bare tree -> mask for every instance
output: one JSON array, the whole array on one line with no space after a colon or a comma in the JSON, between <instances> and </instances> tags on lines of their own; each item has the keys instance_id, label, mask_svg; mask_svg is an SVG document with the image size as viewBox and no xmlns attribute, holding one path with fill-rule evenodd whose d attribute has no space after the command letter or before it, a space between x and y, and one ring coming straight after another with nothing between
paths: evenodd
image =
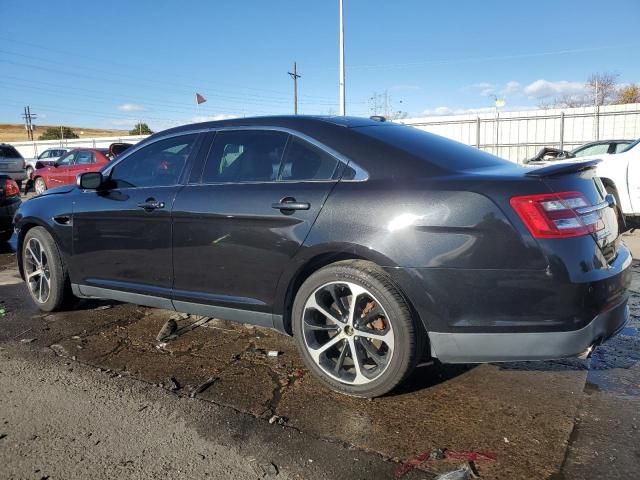
<instances>
[{"instance_id":1,"label":"bare tree","mask_svg":"<svg viewBox=\"0 0 640 480\"><path fill-rule=\"evenodd\" d=\"M621 104L640 103L640 85L636 84L630 84L619 89L617 93L616 103Z\"/></svg>"},{"instance_id":2,"label":"bare tree","mask_svg":"<svg viewBox=\"0 0 640 480\"><path fill-rule=\"evenodd\" d=\"M587 80L585 86L592 105L595 104L599 106L611 104L615 102L617 95L619 74L615 73L606 72L604 73L593 73Z\"/></svg>"}]
</instances>

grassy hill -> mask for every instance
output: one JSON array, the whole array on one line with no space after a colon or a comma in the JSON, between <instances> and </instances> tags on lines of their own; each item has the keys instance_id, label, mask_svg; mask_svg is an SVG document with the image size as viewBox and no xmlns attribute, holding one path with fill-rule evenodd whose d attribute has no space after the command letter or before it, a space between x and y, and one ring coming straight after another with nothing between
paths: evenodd
<instances>
[{"instance_id":1,"label":"grassy hill","mask_svg":"<svg viewBox=\"0 0 640 480\"><path fill-rule=\"evenodd\" d=\"M21 141L28 141L27 134L23 124L0 124L0 142ZM70 127L80 138L87 137L85 138L116 136L128 135L128 130L97 129L78 127ZM44 125L38 125L34 133L34 139L36 139L50 126Z\"/></svg>"}]
</instances>

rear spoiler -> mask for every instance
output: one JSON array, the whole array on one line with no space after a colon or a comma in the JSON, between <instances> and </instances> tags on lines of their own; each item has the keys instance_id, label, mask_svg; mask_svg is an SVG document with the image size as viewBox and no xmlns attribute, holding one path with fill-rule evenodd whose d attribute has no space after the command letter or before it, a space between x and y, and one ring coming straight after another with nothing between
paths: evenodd
<instances>
[{"instance_id":1,"label":"rear spoiler","mask_svg":"<svg viewBox=\"0 0 640 480\"><path fill-rule=\"evenodd\" d=\"M534 177L538 178L545 177L575 173L594 168L602 161L598 159L586 161L548 165L544 167L531 170L525 174L528 177Z\"/></svg>"}]
</instances>

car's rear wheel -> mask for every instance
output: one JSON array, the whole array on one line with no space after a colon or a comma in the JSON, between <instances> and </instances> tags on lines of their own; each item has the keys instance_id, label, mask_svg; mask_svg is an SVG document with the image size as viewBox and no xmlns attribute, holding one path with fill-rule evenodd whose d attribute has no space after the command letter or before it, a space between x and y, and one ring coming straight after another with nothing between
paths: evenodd
<instances>
[{"instance_id":1,"label":"car's rear wheel","mask_svg":"<svg viewBox=\"0 0 640 480\"><path fill-rule=\"evenodd\" d=\"M385 272L370 262L358 261L347 261L333 264L314 273L304 282L297 293L292 312L294 336L307 366L324 384L341 393L363 397L376 397L388 393L413 371L417 360L421 356L423 331L418 326L405 299Z\"/></svg>"},{"instance_id":2,"label":"car's rear wheel","mask_svg":"<svg viewBox=\"0 0 640 480\"><path fill-rule=\"evenodd\" d=\"M35 180L34 185L35 192L38 194L41 194L48 189L45 182L43 178L38 176Z\"/></svg>"},{"instance_id":3,"label":"car's rear wheel","mask_svg":"<svg viewBox=\"0 0 640 480\"><path fill-rule=\"evenodd\" d=\"M34 169L30 166L29 165L26 169L27 180L31 179L31 178L33 174Z\"/></svg>"},{"instance_id":4,"label":"car's rear wheel","mask_svg":"<svg viewBox=\"0 0 640 480\"><path fill-rule=\"evenodd\" d=\"M44 227L34 227L27 232L22 246L22 264L26 283L30 294L39 309L46 311L53 311L61 308L72 297L68 283L68 276L56 243Z\"/></svg>"}]
</instances>

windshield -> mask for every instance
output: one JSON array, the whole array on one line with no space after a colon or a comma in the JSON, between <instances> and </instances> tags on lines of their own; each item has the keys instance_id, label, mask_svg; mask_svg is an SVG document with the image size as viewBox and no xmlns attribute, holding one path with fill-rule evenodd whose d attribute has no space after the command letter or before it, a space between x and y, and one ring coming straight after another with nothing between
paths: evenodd
<instances>
[{"instance_id":1,"label":"windshield","mask_svg":"<svg viewBox=\"0 0 640 480\"><path fill-rule=\"evenodd\" d=\"M640 143L640 139L637 140L627 146L626 148L622 149L620 153L625 152L626 152L632 149L639 143Z\"/></svg>"}]
</instances>

